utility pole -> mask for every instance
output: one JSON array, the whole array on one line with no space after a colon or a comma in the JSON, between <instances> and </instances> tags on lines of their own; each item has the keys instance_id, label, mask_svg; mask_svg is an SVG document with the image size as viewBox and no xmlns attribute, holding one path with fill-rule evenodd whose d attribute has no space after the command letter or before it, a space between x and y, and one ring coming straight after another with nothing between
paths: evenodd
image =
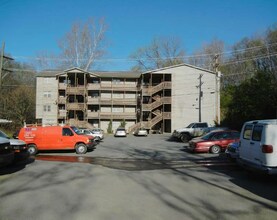
<instances>
[{"instance_id":1,"label":"utility pole","mask_svg":"<svg viewBox=\"0 0 277 220\"><path fill-rule=\"evenodd\" d=\"M9 57L4 55L5 46L5 42L3 42L2 45L2 47L0 59L0 91L2 88L2 82L3 78L7 75L3 75L3 70L6 71L12 72L11 71L3 68L4 59L13 60L13 58Z\"/></svg>"},{"instance_id":2,"label":"utility pole","mask_svg":"<svg viewBox=\"0 0 277 220\"><path fill-rule=\"evenodd\" d=\"M221 74L218 69L219 65L219 54L216 54L214 57L214 63L213 65L215 73L215 119L218 125L219 123L220 125L220 78Z\"/></svg>"},{"instance_id":3,"label":"utility pole","mask_svg":"<svg viewBox=\"0 0 277 220\"><path fill-rule=\"evenodd\" d=\"M201 101L203 94L202 87L203 83L202 80L203 74L200 74L198 80L199 78L199 85L195 87L199 88L199 95L198 99L199 103L199 110L198 108L199 112L199 121L200 123L202 119L201 118L201 107L202 109L201 105Z\"/></svg>"}]
</instances>

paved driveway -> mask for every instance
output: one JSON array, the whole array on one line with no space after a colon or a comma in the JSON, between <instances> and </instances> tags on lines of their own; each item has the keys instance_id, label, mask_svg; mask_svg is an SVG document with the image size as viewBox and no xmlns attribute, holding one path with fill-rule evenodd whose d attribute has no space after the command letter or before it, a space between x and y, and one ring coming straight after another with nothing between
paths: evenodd
<instances>
[{"instance_id":1,"label":"paved driveway","mask_svg":"<svg viewBox=\"0 0 277 220\"><path fill-rule=\"evenodd\" d=\"M130 135L126 138L115 138L111 136L105 138L94 151L80 156L73 153L41 153L32 163L19 165L0 170L0 219L138 219L273 219L277 219L277 196L276 179L259 175L254 175L242 170L234 164L229 162L223 155L199 154L192 154L184 150L184 144L168 140L169 135L156 135L145 137L134 137Z\"/></svg>"}]
</instances>

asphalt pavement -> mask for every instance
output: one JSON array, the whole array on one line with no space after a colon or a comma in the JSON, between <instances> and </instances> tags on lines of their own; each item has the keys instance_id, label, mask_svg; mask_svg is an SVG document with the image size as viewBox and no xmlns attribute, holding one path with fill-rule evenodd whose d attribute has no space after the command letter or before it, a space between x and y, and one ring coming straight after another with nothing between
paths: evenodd
<instances>
[{"instance_id":1,"label":"asphalt pavement","mask_svg":"<svg viewBox=\"0 0 277 220\"><path fill-rule=\"evenodd\" d=\"M217 155L209 154L193 154L187 151L184 143L177 142L170 140L170 135L150 135L146 137L135 137L130 135L126 138L115 138L109 135L92 151L84 155L78 155L73 152L44 152L25 163L21 163L0 170L0 219L48 219L132 219L147 219L151 220L172 219L277 219L277 197L276 178L251 173L240 168L233 162L228 160L224 154Z\"/></svg>"}]
</instances>

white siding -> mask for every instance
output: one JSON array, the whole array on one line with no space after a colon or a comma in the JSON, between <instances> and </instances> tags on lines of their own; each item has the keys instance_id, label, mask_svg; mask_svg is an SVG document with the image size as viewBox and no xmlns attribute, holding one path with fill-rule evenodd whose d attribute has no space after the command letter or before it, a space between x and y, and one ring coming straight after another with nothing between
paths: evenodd
<instances>
[{"instance_id":1,"label":"white siding","mask_svg":"<svg viewBox=\"0 0 277 220\"><path fill-rule=\"evenodd\" d=\"M199 78L200 74L203 74L202 81L203 82L202 86L203 96L201 102L202 108L201 112L201 116L202 122L207 122L212 125L214 124L215 116L215 76L213 73L207 72L203 70L194 68L187 66L181 66L154 72L157 73L171 73L172 77L172 95L171 126L171 130L177 129L185 126L192 122L199 122L199 100L198 102L199 94L199 88L195 87L199 85Z\"/></svg>"},{"instance_id":2,"label":"white siding","mask_svg":"<svg viewBox=\"0 0 277 220\"><path fill-rule=\"evenodd\" d=\"M58 82L55 77L37 77L36 98L36 119L42 119L42 123L45 124L56 124L57 122L57 107L56 103L58 95Z\"/></svg>"}]
</instances>

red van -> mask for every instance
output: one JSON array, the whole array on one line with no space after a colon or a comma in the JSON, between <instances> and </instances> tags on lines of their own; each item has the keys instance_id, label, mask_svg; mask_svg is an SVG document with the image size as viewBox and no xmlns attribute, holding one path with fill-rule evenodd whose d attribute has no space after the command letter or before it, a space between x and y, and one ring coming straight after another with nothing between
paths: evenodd
<instances>
[{"instance_id":1,"label":"red van","mask_svg":"<svg viewBox=\"0 0 277 220\"><path fill-rule=\"evenodd\" d=\"M83 135L76 127L70 126L30 126L22 128L19 133L18 139L25 141L27 143L29 154L33 155L37 154L39 150L75 150L77 154L85 154L88 149L94 149L96 144L94 137L90 136Z\"/></svg>"}]
</instances>

